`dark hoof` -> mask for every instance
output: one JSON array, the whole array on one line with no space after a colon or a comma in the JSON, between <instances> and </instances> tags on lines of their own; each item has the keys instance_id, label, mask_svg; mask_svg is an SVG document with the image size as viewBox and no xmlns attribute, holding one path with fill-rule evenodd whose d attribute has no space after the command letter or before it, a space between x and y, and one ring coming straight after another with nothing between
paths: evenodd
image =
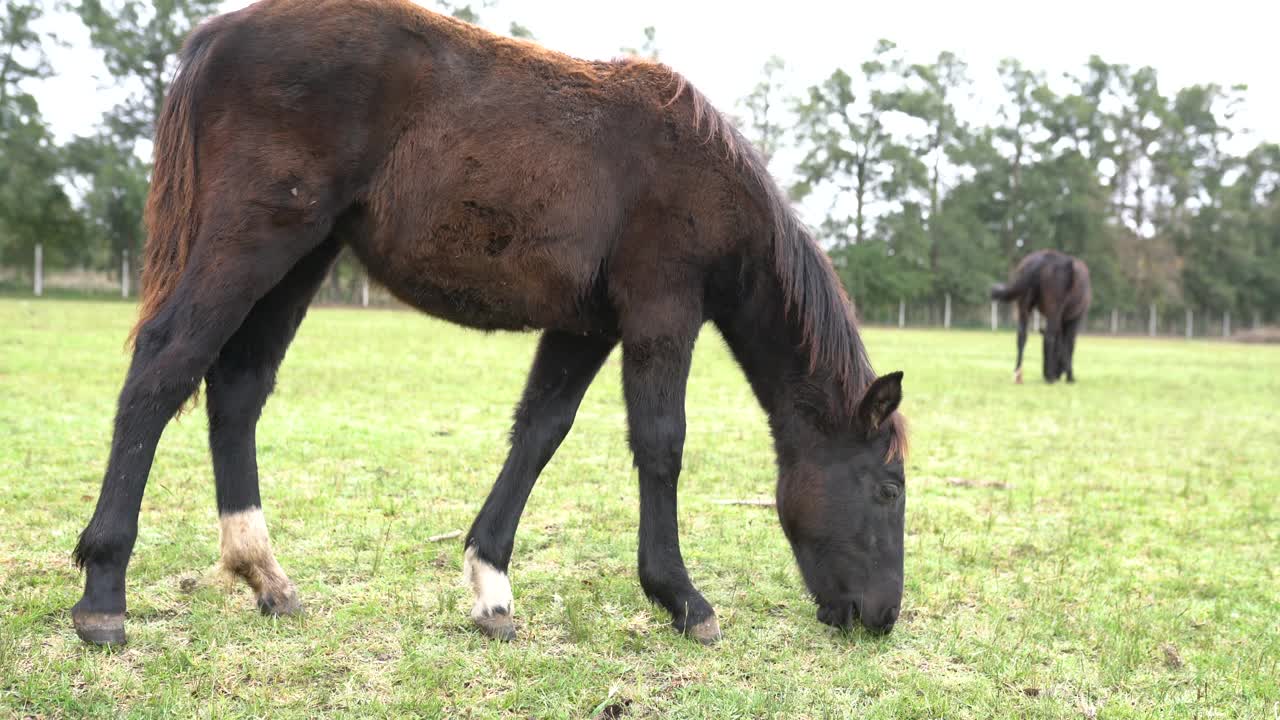
<instances>
[{"instance_id":1,"label":"dark hoof","mask_svg":"<svg viewBox=\"0 0 1280 720\"><path fill-rule=\"evenodd\" d=\"M78 613L73 611L72 616L74 626L78 636L85 642L97 646L122 646L126 644L126 636L124 626L124 613L106 613L90 612Z\"/></svg>"},{"instance_id":2,"label":"dark hoof","mask_svg":"<svg viewBox=\"0 0 1280 720\"><path fill-rule=\"evenodd\" d=\"M723 638L719 627L717 618L714 614L706 619L690 627L686 628L683 634L695 640L705 646L715 645Z\"/></svg>"},{"instance_id":3,"label":"dark hoof","mask_svg":"<svg viewBox=\"0 0 1280 720\"><path fill-rule=\"evenodd\" d=\"M285 617L297 615L303 613L303 607L298 598L295 590L291 588L286 592L267 592L258 597L257 604L261 612L265 615L277 617Z\"/></svg>"},{"instance_id":4,"label":"dark hoof","mask_svg":"<svg viewBox=\"0 0 1280 720\"><path fill-rule=\"evenodd\" d=\"M512 642L516 636L516 630L511 614L503 610L495 610L486 614L472 617L473 623L488 636L504 642Z\"/></svg>"}]
</instances>

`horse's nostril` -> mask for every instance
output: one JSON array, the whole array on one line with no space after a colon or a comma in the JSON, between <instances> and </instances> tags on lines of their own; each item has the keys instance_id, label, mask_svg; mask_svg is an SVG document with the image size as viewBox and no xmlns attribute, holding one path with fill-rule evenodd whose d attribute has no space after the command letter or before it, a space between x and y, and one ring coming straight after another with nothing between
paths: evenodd
<instances>
[{"instance_id":1,"label":"horse's nostril","mask_svg":"<svg viewBox=\"0 0 1280 720\"><path fill-rule=\"evenodd\" d=\"M884 635L891 632L899 616L899 606L892 606L881 610L876 610L862 616L863 624L866 629L870 632L877 635Z\"/></svg>"}]
</instances>

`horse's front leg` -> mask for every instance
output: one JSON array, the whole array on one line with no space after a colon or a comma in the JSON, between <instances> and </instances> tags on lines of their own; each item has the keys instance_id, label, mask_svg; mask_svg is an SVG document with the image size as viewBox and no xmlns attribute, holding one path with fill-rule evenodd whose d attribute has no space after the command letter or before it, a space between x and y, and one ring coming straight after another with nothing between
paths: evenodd
<instances>
[{"instance_id":1,"label":"horse's front leg","mask_svg":"<svg viewBox=\"0 0 1280 720\"><path fill-rule=\"evenodd\" d=\"M715 611L690 581L680 550L677 511L677 487L681 466L686 423L684 406L686 386L697 327L695 322L681 332L665 335L639 332L623 339L623 377L631 443L640 483L639 577L646 595L663 606L672 615L674 628L706 645L721 639ZM654 311L653 317L663 317L666 313Z\"/></svg>"},{"instance_id":2,"label":"horse's front leg","mask_svg":"<svg viewBox=\"0 0 1280 720\"><path fill-rule=\"evenodd\" d=\"M615 344L613 340L548 331L541 338L522 398L516 409L510 449L502 470L465 541L464 578L474 593L474 603L471 616L474 623L489 635L505 640L514 639L513 600L508 571L517 526L533 485L571 428L581 399Z\"/></svg>"}]
</instances>

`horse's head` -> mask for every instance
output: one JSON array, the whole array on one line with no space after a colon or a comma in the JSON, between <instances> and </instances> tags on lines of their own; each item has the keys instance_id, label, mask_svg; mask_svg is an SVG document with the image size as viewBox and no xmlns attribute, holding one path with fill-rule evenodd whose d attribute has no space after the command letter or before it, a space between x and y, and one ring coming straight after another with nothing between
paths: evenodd
<instances>
[{"instance_id":1,"label":"horse's head","mask_svg":"<svg viewBox=\"0 0 1280 720\"><path fill-rule=\"evenodd\" d=\"M878 633L889 633L898 617L903 588L905 490L904 462L905 437L901 417L895 413L902 396L900 371L879 378L867 388L858 404L851 426L827 435L826 441L805 449L784 460L778 492L778 513L807 586L818 605L817 619L834 627L849 628L857 617L868 630Z\"/></svg>"}]
</instances>

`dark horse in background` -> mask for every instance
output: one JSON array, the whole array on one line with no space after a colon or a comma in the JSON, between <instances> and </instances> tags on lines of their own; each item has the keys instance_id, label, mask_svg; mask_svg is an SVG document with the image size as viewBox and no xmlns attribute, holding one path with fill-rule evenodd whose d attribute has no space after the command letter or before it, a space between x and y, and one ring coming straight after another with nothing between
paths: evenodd
<instances>
[{"instance_id":1,"label":"dark horse in background","mask_svg":"<svg viewBox=\"0 0 1280 720\"><path fill-rule=\"evenodd\" d=\"M294 585L274 558L261 505L254 429L288 346L337 253L347 246L397 298L431 315L484 331L542 331L501 471L464 542L464 574L474 593L473 621L493 637L513 638L513 598L508 572L517 525L535 481L571 428L580 400L609 354L620 344L629 436L640 485L638 577L646 595L670 612L675 628L704 643L720 638L716 614L685 571L678 538L677 491L685 432L685 392L695 340L706 320L718 327L769 419L778 465L777 504L780 521L823 623L888 632L898 617L903 585L905 427L899 413L902 373L875 376L834 270L750 146L696 89L663 65L640 61L587 62L489 33L402 0L266 0L202 24L188 39L157 128L141 309L98 504L73 553L86 574L84 595L71 612L78 634L89 643L117 644L125 641L126 570L138 531L140 503L161 432L204 382L220 526L221 568L249 583L263 612L284 616L301 609Z\"/></svg>"},{"instance_id":2,"label":"dark horse in background","mask_svg":"<svg viewBox=\"0 0 1280 720\"><path fill-rule=\"evenodd\" d=\"M1040 250L1027 255L1014 270L1012 283L995 285L990 292L994 300L1014 303L1018 316L1017 355L1015 382L1021 383L1023 352L1027 337L1027 324L1033 309L1038 309L1047 322L1043 331L1043 376L1051 384L1065 375L1068 383L1074 382L1073 360L1077 335L1086 317L1091 300L1091 287L1088 267L1083 261L1054 250Z\"/></svg>"}]
</instances>

